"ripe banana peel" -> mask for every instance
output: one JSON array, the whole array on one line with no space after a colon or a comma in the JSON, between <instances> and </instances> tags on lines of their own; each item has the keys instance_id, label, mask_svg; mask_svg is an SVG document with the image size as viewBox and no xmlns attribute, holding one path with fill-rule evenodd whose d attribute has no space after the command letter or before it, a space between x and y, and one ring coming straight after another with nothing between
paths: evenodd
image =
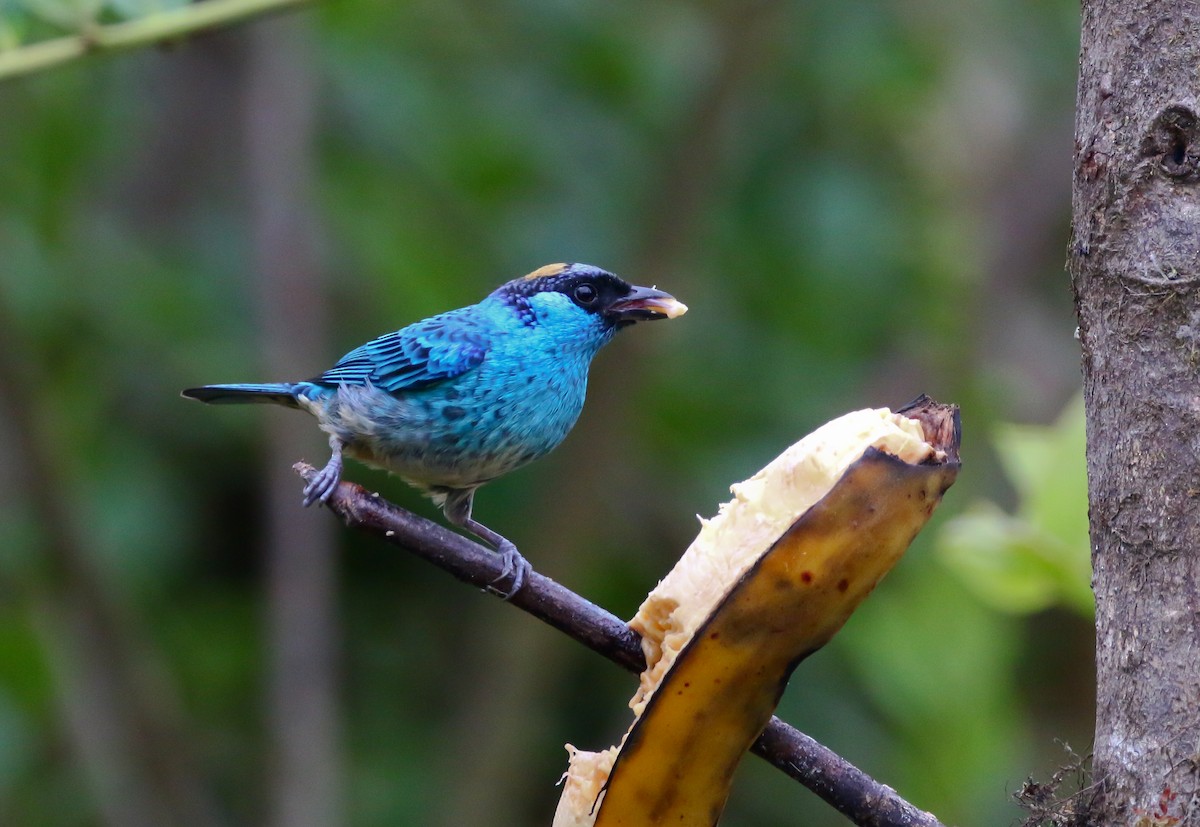
<instances>
[{"instance_id":1,"label":"ripe banana peel","mask_svg":"<svg viewBox=\"0 0 1200 827\"><path fill-rule=\"evenodd\" d=\"M843 415L801 440L749 480L731 487L734 497L709 520L679 562L647 598L629 625L640 633L648 665L630 705L636 717L621 744L596 754L569 747L570 763L553 827L710 827L719 821L737 764L767 723L796 664L826 643L902 555L957 475L959 436L958 409L922 397L900 411L866 410Z\"/></svg>"}]
</instances>

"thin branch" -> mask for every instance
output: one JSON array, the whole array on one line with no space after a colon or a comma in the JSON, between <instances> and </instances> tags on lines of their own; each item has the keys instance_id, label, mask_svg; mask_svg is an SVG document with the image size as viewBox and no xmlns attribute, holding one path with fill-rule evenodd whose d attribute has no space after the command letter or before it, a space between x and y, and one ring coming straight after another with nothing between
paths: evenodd
<instances>
[{"instance_id":1,"label":"thin branch","mask_svg":"<svg viewBox=\"0 0 1200 827\"><path fill-rule=\"evenodd\" d=\"M170 11L154 13L138 19L110 24L91 24L77 33L31 44L0 52L0 81L45 70L91 54L107 53L136 48L178 39L207 30L222 27L287 8L301 6L310 0L201 0Z\"/></svg>"},{"instance_id":2,"label":"thin branch","mask_svg":"<svg viewBox=\"0 0 1200 827\"><path fill-rule=\"evenodd\" d=\"M826 747L777 718L773 718L751 750L808 788L860 827L945 827L936 817L909 804L891 788L876 781ZM436 523L413 514L354 484L342 481L327 505L350 526L364 531L411 552L469 584L485 589L504 573L500 557L484 547ZM646 667L639 636L618 618L535 570L510 602L628 670L638 673ZM298 462L293 468L306 480L315 472L313 466Z\"/></svg>"}]
</instances>

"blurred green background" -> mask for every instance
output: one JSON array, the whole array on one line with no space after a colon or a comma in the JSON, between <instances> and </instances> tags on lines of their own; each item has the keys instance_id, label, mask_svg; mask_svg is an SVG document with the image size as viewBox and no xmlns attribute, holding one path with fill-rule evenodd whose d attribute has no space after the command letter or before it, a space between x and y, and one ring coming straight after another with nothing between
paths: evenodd
<instances>
[{"instance_id":1,"label":"blurred green background","mask_svg":"<svg viewBox=\"0 0 1200 827\"><path fill-rule=\"evenodd\" d=\"M963 406L964 470L932 525L832 644L799 667L778 713L949 824L1008 825L1021 817L1009 796L1030 773L1042 778L1090 743L1093 711L1092 640L1075 324L1065 271L1078 14L1074 0L723 2L332 2L156 49L84 61L0 85L0 825L138 825L549 825L567 743L606 747L625 729L635 679L530 618L383 544L348 533L323 511L303 511L291 461L325 459L324 439L307 417L281 409L207 409L177 396L196 383L309 377L362 340L477 299L503 281L551 261L587 261L671 291L692 308L686 318L624 335L596 359L586 412L554 455L482 490L476 514L515 541L538 569L627 618L736 482L820 423L853 408L901 404L922 392ZM847 821L761 760L743 764L723 825L842 825ZM59 34L75 20L154 14L158 3L0 0L0 48ZM348 476L429 517L437 512L396 480L352 464Z\"/></svg>"}]
</instances>

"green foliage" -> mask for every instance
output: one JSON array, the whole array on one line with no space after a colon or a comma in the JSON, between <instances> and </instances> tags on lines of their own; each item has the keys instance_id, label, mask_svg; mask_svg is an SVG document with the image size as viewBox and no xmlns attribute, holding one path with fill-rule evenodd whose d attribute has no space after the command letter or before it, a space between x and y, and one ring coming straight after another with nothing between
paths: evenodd
<instances>
[{"instance_id":1,"label":"green foliage","mask_svg":"<svg viewBox=\"0 0 1200 827\"><path fill-rule=\"evenodd\" d=\"M896 750L904 756L897 776L888 780L918 802L944 801L937 814L946 824L1008 824L1012 816L997 800L989 806L997 776L1010 777L1021 770L1020 740L1010 736L1022 730L1013 663L1020 655L1020 626L991 612L952 582L929 558L914 560L902 576L888 579L854 623L848 646L853 668L876 709L896 734ZM946 800L948 790L958 790L954 800Z\"/></svg>"},{"instance_id":2,"label":"green foliage","mask_svg":"<svg viewBox=\"0 0 1200 827\"><path fill-rule=\"evenodd\" d=\"M1090 618L1094 609L1090 580L1083 401L1080 395L1071 403L1052 427L997 425L992 443L1016 491L1019 507L1011 516L991 501L978 501L945 525L938 540L941 557L981 599L1004 611L1029 614L1061 604Z\"/></svg>"},{"instance_id":3,"label":"green foliage","mask_svg":"<svg viewBox=\"0 0 1200 827\"><path fill-rule=\"evenodd\" d=\"M292 68L289 90L315 79L310 168L291 171L312 199L313 239L330 328L299 314L285 333L294 346L324 355L295 369L311 374L363 339L481 296L503 280L553 260L586 260L675 293L692 308L685 318L615 343L598 361L582 422L558 453L479 494L480 519L511 536L536 567L627 617L695 534L694 513L709 513L727 489L819 423L852 408L901 403L923 391L964 406L967 463L943 510L1003 499L1005 471L1021 493L1014 517L978 508L948 523L936 561L921 541L835 641L798 671L781 713L948 821L999 826L1013 819L1005 797L1054 737L1086 741L1072 722L1040 718L1019 668L1045 633L1032 609L1062 603L1084 609L1080 432L1005 432L996 421L1025 417L1075 388L1078 368L1061 268L1068 184L1011 182L1045 153L1067 158L1077 36L1074 4L975 2L947 7L837 0L764 6L675 3L355 3L335 0L294 21L309 37L280 38L281 21L0 83L0 366L23 369L17 396L41 438L51 492L31 487L11 421L0 419L0 824L65 825L103 823L87 757L73 746L62 682L48 665L69 656L37 627L35 606L62 606L64 575L51 564L44 502L56 500L99 581L161 667L153 686L185 722L182 740L226 824L264 824L270 793L263 546L267 435L298 421L294 412L209 410L178 400L178 389L201 382L288 378L265 375L255 204L262 184L247 150L248 94L271 56ZM495 824L548 824L566 740L594 748L619 734L634 681L527 618L497 623L511 611L388 549L339 533L340 709L346 824L448 824L470 803L459 790L495 789L483 805ZM844 824L844 818L754 760L741 774L724 825ZM37 41L94 22L155 13L157 3L0 2L0 48ZM395 481L352 464L347 475L431 517L436 511ZM320 459L324 441L313 428L304 458ZM993 251L1028 250L1019 269Z\"/></svg>"},{"instance_id":4,"label":"green foliage","mask_svg":"<svg viewBox=\"0 0 1200 827\"><path fill-rule=\"evenodd\" d=\"M188 5L193 0L1 0L0 5L0 31L6 32L6 39L0 45L0 51L6 48L15 48L50 36L81 33L98 24L139 19Z\"/></svg>"}]
</instances>

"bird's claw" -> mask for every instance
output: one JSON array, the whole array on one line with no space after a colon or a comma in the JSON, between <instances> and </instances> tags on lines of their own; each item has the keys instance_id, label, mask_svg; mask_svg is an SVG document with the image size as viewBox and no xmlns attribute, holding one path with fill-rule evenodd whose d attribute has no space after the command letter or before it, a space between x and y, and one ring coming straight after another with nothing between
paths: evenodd
<instances>
[{"instance_id":1,"label":"bird's claw","mask_svg":"<svg viewBox=\"0 0 1200 827\"><path fill-rule=\"evenodd\" d=\"M336 488L340 479L343 466L342 453L344 444L335 436L331 436L329 442L332 453L326 465L310 479L304 489L303 507L308 507L317 502L326 503Z\"/></svg>"},{"instance_id":2,"label":"bird's claw","mask_svg":"<svg viewBox=\"0 0 1200 827\"><path fill-rule=\"evenodd\" d=\"M505 540L497 547L496 551L501 557L503 564L503 568L499 576L489 584L488 589L506 601L510 600L524 585L532 569L531 565L519 552L512 542ZM511 579L511 585L506 589L497 587L498 584Z\"/></svg>"},{"instance_id":3,"label":"bird's claw","mask_svg":"<svg viewBox=\"0 0 1200 827\"><path fill-rule=\"evenodd\" d=\"M315 474L304 488L303 506L308 507L317 502L326 503L340 480L340 468L334 467L331 463Z\"/></svg>"}]
</instances>

